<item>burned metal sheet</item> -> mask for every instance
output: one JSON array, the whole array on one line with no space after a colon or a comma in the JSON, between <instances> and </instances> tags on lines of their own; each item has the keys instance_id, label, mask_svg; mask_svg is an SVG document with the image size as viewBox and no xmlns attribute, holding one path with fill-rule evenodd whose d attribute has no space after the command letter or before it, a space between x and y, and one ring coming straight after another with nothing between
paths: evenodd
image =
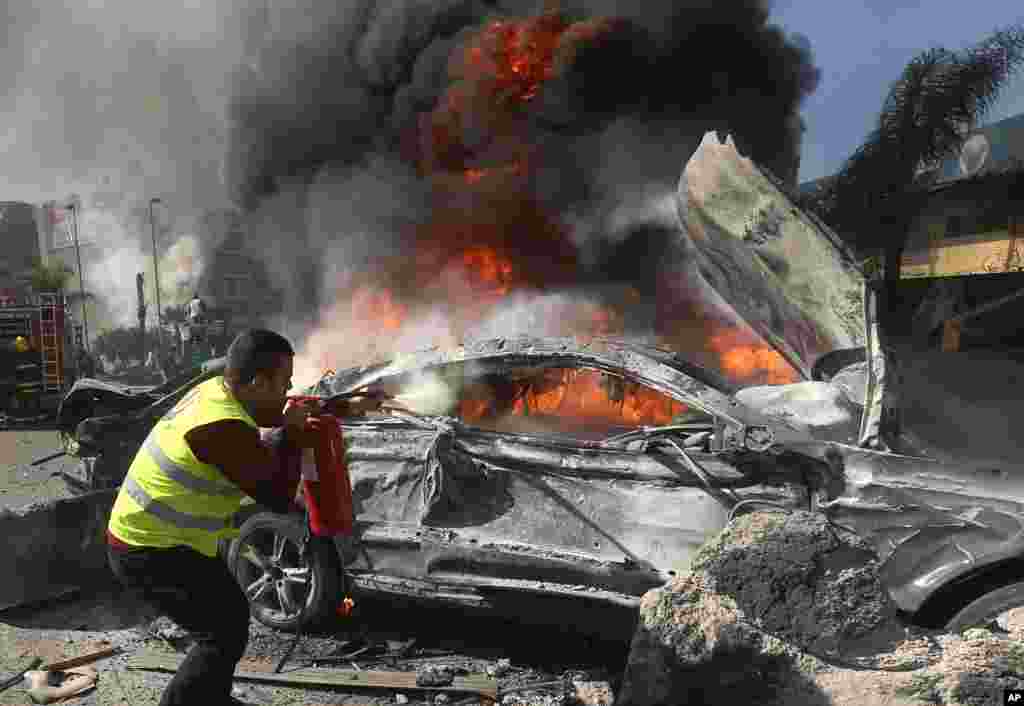
<instances>
[{"instance_id":1,"label":"burned metal sheet","mask_svg":"<svg viewBox=\"0 0 1024 706\"><path fill-rule=\"evenodd\" d=\"M1014 498L1020 498L1020 481L1009 474L864 449L838 446L843 458L844 485L842 491L822 506L834 522L857 532L873 544L882 562L880 576L899 606L913 612L939 587L951 579L984 564L1024 553L1024 505Z\"/></svg>"}]
</instances>

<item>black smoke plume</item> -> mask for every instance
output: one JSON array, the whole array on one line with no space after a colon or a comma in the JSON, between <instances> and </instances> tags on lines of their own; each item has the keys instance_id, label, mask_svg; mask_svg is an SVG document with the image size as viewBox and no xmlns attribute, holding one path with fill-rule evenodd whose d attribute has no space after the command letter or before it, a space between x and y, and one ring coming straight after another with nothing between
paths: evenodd
<instances>
[{"instance_id":1,"label":"black smoke plume","mask_svg":"<svg viewBox=\"0 0 1024 706\"><path fill-rule=\"evenodd\" d=\"M490 19L526 17L552 7L534 2L475 2L471 0L352 0L342 3L319 3L303 0L286 7L253 9L246 24L249 61L237 76L232 104L226 176L234 201L250 209L289 182L311 180L321 168L357 163L372 152L397 153L418 112L430 111L448 86L447 65L450 55ZM695 127L732 133L740 149L787 181L796 181L802 128L798 110L801 100L815 89L819 78L806 44L769 23L769 7L761 0L633 0L567 0L556 7L571 20L614 18L617 27L596 42L583 43L567 71L544 88L534 106L537 130L573 137L591 135L620 119L643 127L632 136L641 154L660 153L658 142L684 142L692 150ZM682 164L664 165L677 176ZM669 149L667 162L678 157L678 150Z\"/></svg>"}]
</instances>

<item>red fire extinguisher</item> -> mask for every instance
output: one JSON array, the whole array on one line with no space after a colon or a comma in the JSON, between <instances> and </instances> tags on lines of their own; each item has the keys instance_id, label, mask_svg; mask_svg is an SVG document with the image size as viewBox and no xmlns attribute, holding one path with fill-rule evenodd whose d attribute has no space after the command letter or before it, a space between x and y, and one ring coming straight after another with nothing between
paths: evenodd
<instances>
[{"instance_id":1,"label":"red fire extinguisher","mask_svg":"<svg viewBox=\"0 0 1024 706\"><path fill-rule=\"evenodd\" d=\"M316 435L317 440L313 450L315 464L303 463L303 487L311 530L314 535L329 537L352 534L354 521L351 483L348 472L339 420L331 415L323 414L307 419L307 429Z\"/></svg>"},{"instance_id":2,"label":"red fire extinguisher","mask_svg":"<svg viewBox=\"0 0 1024 706\"><path fill-rule=\"evenodd\" d=\"M354 524L352 491L339 420L332 415L320 414L307 419L306 429L316 435L316 443L313 450L314 464L302 462L302 485L306 503L308 528L310 534L322 537L351 536ZM338 614L343 617L351 615L355 604L345 585L345 567L341 566L341 572L343 599L337 607Z\"/></svg>"}]
</instances>

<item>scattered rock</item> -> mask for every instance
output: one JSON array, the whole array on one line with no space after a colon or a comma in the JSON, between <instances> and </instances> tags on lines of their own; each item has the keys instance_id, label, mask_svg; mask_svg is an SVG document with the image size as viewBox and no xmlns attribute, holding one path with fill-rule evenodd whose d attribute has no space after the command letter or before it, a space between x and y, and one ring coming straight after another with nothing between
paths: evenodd
<instances>
[{"instance_id":1,"label":"scattered rock","mask_svg":"<svg viewBox=\"0 0 1024 706\"><path fill-rule=\"evenodd\" d=\"M149 632L156 637L172 642L188 637L188 632L179 626L172 620L165 616L159 616L150 623L149 628Z\"/></svg>"},{"instance_id":2,"label":"scattered rock","mask_svg":"<svg viewBox=\"0 0 1024 706\"><path fill-rule=\"evenodd\" d=\"M543 693L518 693L506 695L502 700L502 706L569 706L569 701L564 694L544 694Z\"/></svg>"},{"instance_id":3,"label":"scattered rock","mask_svg":"<svg viewBox=\"0 0 1024 706\"><path fill-rule=\"evenodd\" d=\"M573 686L575 690L575 699L580 706L612 706L614 702L613 693L609 682L593 681L574 681Z\"/></svg>"},{"instance_id":4,"label":"scattered rock","mask_svg":"<svg viewBox=\"0 0 1024 706\"><path fill-rule=\"evenodd\" d=\"M913 637L897 619L897 611L876 577L877 558L860 538L835 532L822 514L796 512L789 514L755 513L738 518L696 554L689 573L679 576L664 587L646 593L641 602L641 618L624 676L620 706L648 706L698 702L715 693L715 703L729 704L743 702L772 703L773 698L813 702L807 695L820 694L812 679L824 661L840 663L892 651L897 644Z\"/></svg>"},{"instance_id":5,"label":"scattered rock","mask_svg":"<svg viewBox=\"0 0 1024 706\"><path fill-rule=\"evenodd\" d=\"M434 704L445 704L449 703L451 699L449 695L445 693L439 693L434 696Z\"/></svg>"},{"instance_id":6,"label":"scattered rock","mask_svg":"<svg viewBox=\"0 0 1024 706\"><path fill-rule=\"evenodd\" d=\"M417 686L447 686L452 684L455 676L455 672L453 668L447 665L428 664L418 667L416 674L416 682Z\"/></svg>"},{"instance_id":7,"label":"scattered rock","mask_svg":"<svg viewBox=\"0 0 1024 706\"><path fill-rule=\"evenodd\" d=\"M511 669L511 660L506 658L501 658L497 663L487 666L486 671L487 675L496 678L500 678L508 673Z\"/></svg>"},{"instance_id":8,"label":"scattered rock","mask_svg":"<svg viewBox=\"0 0 1024 706\"><path fill-rule=\"evenodd\" d=\"M396 704L409 704L409 699L406 695L402 694L396 694L395 698Z\"/></svg>"},{"instance_id":9,"label":"scattered rock","mask_svg":"<svg viewBox=\"0 0 1024 706\"><path fill-rule=\"evenodd\" d=\"M1006 689L1024 687L1024 610L1013 611L998 622L1009 634L980 627L969 628L959 635L945 635L902 624L877 577L877 558L858 537L834 531L823 516L802 512L789 514L757 513L739 518L698 552L688 573L642 597L640 623L631 647L618 706L665 706L684 703L720 704L755 703L770 706L794 703L870 706L911 702L966 706L981 706Z\"/></svg>"}]
</instances>

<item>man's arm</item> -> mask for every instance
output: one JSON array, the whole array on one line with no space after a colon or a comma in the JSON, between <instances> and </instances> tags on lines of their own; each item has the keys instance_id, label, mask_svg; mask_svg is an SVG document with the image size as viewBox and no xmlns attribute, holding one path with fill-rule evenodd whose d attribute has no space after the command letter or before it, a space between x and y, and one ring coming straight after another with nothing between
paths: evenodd
<instances>
[{"instance_id":1,"label":"man's arm","mask_svg":"<svg viewBox=\"0 0 1024 706\"><path fill-rule=\"evenodd\" d=\"M233 420L224 420L194 428L184 435L193 452L200 461L218 467L230 481L234 483L247 495L274 512L283 513L302 510L293 502L301 475L301 462L288 463L285 455L263 444L257 430L241 421Z\"/></svg>"}]
</instances>

